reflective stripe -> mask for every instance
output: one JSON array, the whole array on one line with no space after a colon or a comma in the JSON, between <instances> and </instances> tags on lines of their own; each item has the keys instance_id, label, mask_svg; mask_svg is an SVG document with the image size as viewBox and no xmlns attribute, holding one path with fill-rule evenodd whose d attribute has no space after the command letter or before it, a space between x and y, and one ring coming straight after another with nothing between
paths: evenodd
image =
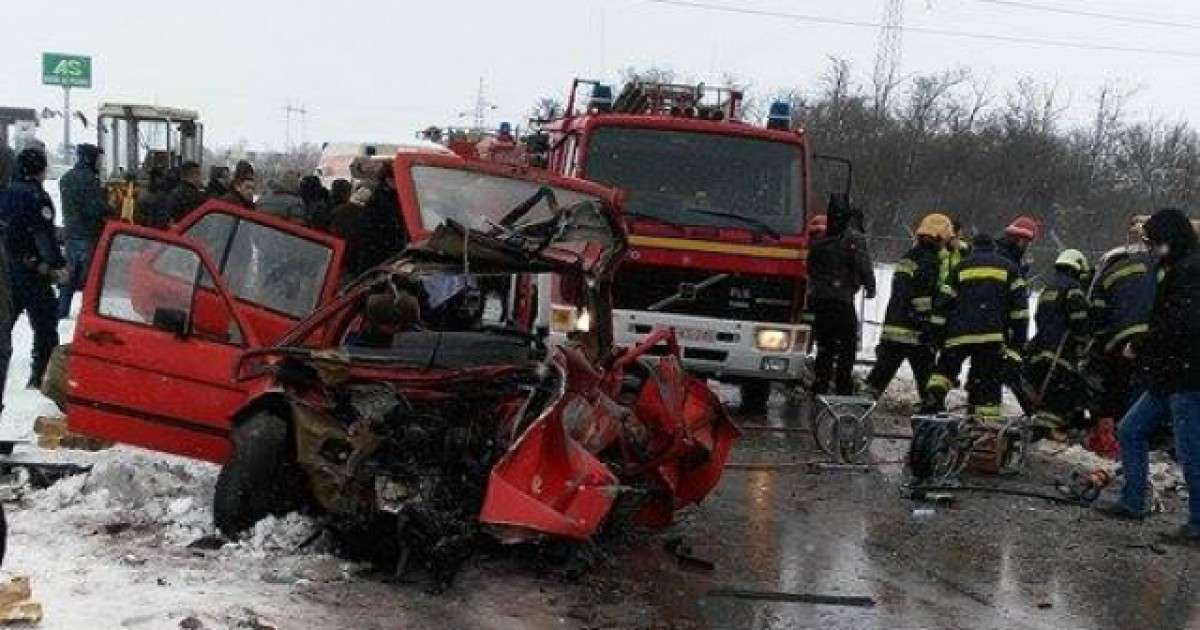
<instances>
[{"instance_id":1,"label":"reflective stripe","mask_svg":"<svg viewBox=\"0 0 1200 630\"><path fill-rule=\"evenodd\" d=\"M960 281L967 282L981 280L993 280L1002 282L1008 279L1009 274L1006 269L998 267L974 267L960 270L958 276Z\"/></svg>"},{"instance_id":2,"label":"reflective stripe","mask_svg":"<svg viewBox=\"0 0 1200 630\"><path fill-rule=\"evenodd\" d=\"M1024 278L1018 277L1011 285L1010 289L1014 290L1026 288L1028 284Z\"/></svg>"},{"instance_id":3,"label":"reflective stripe","mask_svg":"<svg viewBox=\"0 0 1200 630\"><path fill-rule=\"evenodd\" d=\"M902 259L896 264L895 271L897 273L902 273L910 275L914 275L918 268L918 264L910 259Z\"/></svg>"},{"instance_id":4,"label":"reflective stripe","mask_svg":"<svg viewBox=\"0 0 1200 630\"><path fill-rule=\"evenodd\" d=\"M1023 309L1021 310L1011 311L1009 314L1010 319L1028 319L1030 315L1028 309Z\"/></svg>"},{"instance_id":5,"label":"reflective stripe","mask_svg":"<svg viewBox=\"0 0 1200 630\"><path fill-rule=\"evenodd\" d=\"M1119 332L1106 344L1105 348L1106 352L1110 352L1129 338L1135 335L1148 333L1149 329L1148 324L1138 324L1126 328Z\"/></svg>"},{"instance_id":6,"label":"reflective stripe","mask_svg":"<svg viewBox=\"0 0 1200 630\"><path fill-rule=\"evenodd\" d=\"M1033 425L1041 428L1058 429L1066 424L1061 417L1054 413L1043 411L1039 411L1034 416L1032 420Z\"/></svg>"},{"instance_id":7,"label":"reflective stripe","mask_svg":"<svg viewBox=\"0 0 1200 630\"><path fill-rule=\"evenodd\" d=\"M945 344L946 348L964 345L971 345L991 343L1002 343L1004 339L1003 333L997 332L995 333L989 333L968 335L964 335L947 340Z\"/></svg>"},{"instance_id":8,"label":"reflective stripe","mask_svg":"<svg viewBox=\"0 0 1200 630\"><path fill-rule=\"evenodd\" d=\"M1023 361L1021 354L1015 349L1006 347L1004 350L1004 357L1010 360L1019 362Z\"/></svg>"},{"instance_id":9,"label":"reflective stripe","mask_svg":"<svg viewBox=\"0 0 1200 630\"><path fill-rule=\"evenodd\" d=\"M1056 301L1058 298L1058 291L1054 290L1046 290L1042 292L1039 298L1039 303L1043 303L1047 302Z\"/></svg>"},{"instance_id":10,"label":"reflective stripe","mask_svg":"<svg viewBox=\"0 0 1200 630\"><path fill-rule=\"evenodd\" d=\"M1166 273L1165 269L1159 269L1156 275L1156 281L1160 284L1165 278Z\"/></svg>"},{"instance_id":11,"label":"reflective stripe","mask_svg":"<svg viewBox=\"0 0 1200 630\"><path fill-rule=\"evenodd\" d=\"M931 375L927 383L927 389L932 390L940 390L949 391L954 385L953 381L947 377L937 373Z\"/></svg>"},{"instance_id":12,"label":"reflective stripe","mask_svg":"<svg viewBox=\"0 0 1200 630\"><path fill-rule=\"evenodd\" d=\"M1107 308L1107 304L1106 300L1097 298L1092 301L1092 306L1096 308L1101 308L1099 309Z\"/></svg>"},{"instance_id":13,"label":"reflective stripe","mask_svg":"<svg viewBox=\"0 0 1200 630\"><path fill-rule=\"evenodd\" d=\"M1117 281L1125 277L1136 274L1145 274L1148 270L1147 266L1143 263L1135 263L1124 267L1112 273L1103 280L1103 287L1107 290Z\"/></svg>"},{"instance_id":14,"label":"reflective stripe","mask_svg":"<svg viewBox=\"0 0 1200 630\"><path fill-rule=\"evenodd\" d=\"M900 326L884 326L881 332L881 338L887 340L901 343L912 344L919 344L919 334L917 331Z\"/></svg>"},{"instance_id":15,"label":"reflective stripe","mask_svg":"<svg viewBox=\"0 0 1200 630\"><path fill-rule=\"evenodd\" d=\"M957 292L949 285L943 284L940 288L940 292L945 295L952 297L957 297Z\"/></svg>"},{"instance_id":16,"label":"reflective stripe","mask_svg":"<svg viewBox=\"0 0 1200 630\"><path fill-rule=\"evenodd\" d=\"M1002 410L1000 405L977 405L973 407L975 415L994 418L1001 416Z\"/></svg>"},{"instance_id":17,"label":"reflective stripe","mask_svg":"<svg viewBox=\"0 0 1200 630\"><path fill-rule=\"evenodd\" d=\"M936 315L932 315L929 319L930 323L935 325L942 326L946 325L946 318L942 316Z\"/></svg>"},{"instance_id":18,"label":"reflective stripe","mask_svg":"<svg viewBox=\"0 0 1200 630\"><path fill-rule=\"evenodd\" d=\"M933 305L933 297L918 297L911 300L912 305L919 311L922 312L930 310Z\"/></svg>"},{"instance_id":19,"label":"reflective stripe","mask_svg":"<svg viewBox=\"0 0 1200 630\"><path fill-rule=\"evenodd\" d=\"M1066 369L1074 371L1075 367L1060 357L1062 356L1056 357L1055 353L1047 350L1048 351L1043 351L1034 357L1034 361L1040 361L1044 360L1056 363Z\"/></svg>"},{"instance_id":20,"label":"reflective stripe","mask_svg":"<svg viewBox=\"0 0 1200 630\"><path fill-rule=\"evenodd\" d=\"M1068 293L1068 298L1079 298L1086 299L1085 293L1081 290L1077 288L1072 288Z\"/></svg>"},{"instance_id":21,"label":"reflective stripe","mask_svg":"<svg viewBox=\"0 0 1200 630\"><path fill-rule=\"evenodd\" d=\"M1074 312L1068 315L1070 320L1078 321L1087 320L1090 315L1086 312Z\"/></svg>"}]
</instances>

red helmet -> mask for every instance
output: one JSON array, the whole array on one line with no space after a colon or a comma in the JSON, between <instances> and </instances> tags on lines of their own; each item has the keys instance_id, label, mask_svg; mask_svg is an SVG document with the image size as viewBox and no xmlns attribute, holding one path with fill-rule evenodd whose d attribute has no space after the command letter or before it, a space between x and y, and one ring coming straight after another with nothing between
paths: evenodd
<instances>
[{"instance_id":1,"label":"red helmet","mask_svg":"<svg viewBox=\"0 0 1200 630\"><path fill-rule=\"evenodd\" d=\"M1032 241L1037 240L1040 229L1036 220L1031 217L1024 215L1016 217L1005 230L1006 235L1014 237L1023 238Z\"/></svg>"},{"instance_id":2,"label":"red helmet","mask_svg":"<svg viewBox=\"0 0 1200 630\"><path fill-rule=\"evenodd\" d=\"M827 230L827 215L815 215L808 221L807 231L810 236L821 236L825 234Z\"/></svg>"}]
</instances>

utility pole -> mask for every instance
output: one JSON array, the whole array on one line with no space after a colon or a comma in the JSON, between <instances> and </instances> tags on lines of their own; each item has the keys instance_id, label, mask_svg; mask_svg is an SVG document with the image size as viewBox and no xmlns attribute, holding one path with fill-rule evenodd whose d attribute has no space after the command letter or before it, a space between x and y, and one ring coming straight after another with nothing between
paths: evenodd
<instances>
[{"instance_id":1,"label":"utility pole","mask_svg":"<svg viewBox=\"0 0 1200 630\"><path fill-rule=\"evenodd\" d=\"M900 69L903 49L903 0L883 0L883 14L877 40L877 46L873 78L875 94L875 105L877 113L882 113Z\"/></svg>"},{"instance_id":2,"label":"utility pole","mask_svg":"<svg viewBox=\"0 0 1200 630\"><path fill-rule=\"evenodd\" d=\"M480 77L473 112L459 112L459 118L464 118L471 114L473 118L474 129L478 131L484 131L486 123L487 112L498 108L498 106L488 101L485 96L484 78Z\"/></svg>"},{"instance_id":3,"label":"utility pole","mask_svg":"<svg viewBox=\"0 0 1200 630\"><path fill-rule=\"evenodd\" d=\"M290 149L293 146L291 134L291 120L292 114L297 114L300 116L301 132L301 142L305 142L305 118L308 112L302 103L299 107L292 105L290 101L283 109L285 113L285 122L286 128L285 132L286 138L286 148Z\"/></svg>"}]
</instances>

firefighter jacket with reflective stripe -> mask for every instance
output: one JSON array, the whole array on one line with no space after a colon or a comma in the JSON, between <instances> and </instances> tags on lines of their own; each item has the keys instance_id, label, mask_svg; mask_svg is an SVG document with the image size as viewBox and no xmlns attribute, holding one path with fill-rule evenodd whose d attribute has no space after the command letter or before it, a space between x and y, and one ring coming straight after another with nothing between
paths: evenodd
<instances>
[{"instance_id":1,"label":"firefighter jacket with reflective stripe","mask_svg":"<svg viewBox=\"0 0 1200 630\"><path fill-rule=\"evenodd\" d=\"M1026 283L1013 263L997 252L993 243L987 241L976 243L971 254L967 256L959 266L951 271L946 284L942 286L934 315L945 320L944 348L991 343L1006 344L1011 347L1022 347L1026 340L1029 316Z\"/></svg>"},{"instance_id":2,"label":"firefighter jacket with reflective stripe","mask_svg":"<svg viewBox=\"0 0 1200 630\"><path fill-rule=\"evenodd\" d=\"M1121 254L1107 264L1094 282L1092 293L1092 302L1097 340L1105 352L1115 352L1147 331L1155 297L1156 285L1155 268L1153 258L1148 252L1132 250Z\"/></svg>"},{"instance_id":3,"label":"firefighter jacket with reflective stripe","mask_svg":"<svg viewBox=\"0 0 1200 630\"><path fill-rule=\"evenodd\" d=\"M949 246L939 251L940 268L939 271L939 285L945 284L948 278L950 271L959 265L962 261L970 252L970 245L961 240L956 248Z\"/></svg>"},{"instance_id":4,"label":"firefighter jacket with reflective stripe","mask_svg":"<svg viewBox=\"0 0 1200 630\"><path fill-rule=\"evenodd\" d=\"M928 330L936 296L939 288L940 248L932 242L921 241L906 253L895 266L890 297L885 315L881 338L886 341L917 345L921 343L922 334Z\"/></svg>"},{"instance_id":5,"label":"firefighter jacket with reflective stripe","mask_svg":"<svg viewBox=\"0 0 1200 630\"><path fill-rule=\"evenodd\" d=\"M1071 273L1057 269L1038 298L1035 322L1036 333L1027 349L1027 359L1032 360L1048 359L1053 361L1056 357L1067 365L1074 365L1089 333L1089 303L1080 281Z\"/></svg>"}]
</instances>

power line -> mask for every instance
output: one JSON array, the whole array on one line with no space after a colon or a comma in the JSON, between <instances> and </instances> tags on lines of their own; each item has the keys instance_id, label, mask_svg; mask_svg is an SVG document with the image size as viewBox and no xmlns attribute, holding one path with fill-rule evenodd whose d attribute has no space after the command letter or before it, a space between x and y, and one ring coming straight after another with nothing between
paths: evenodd
<instances>
[{"instance_id":1,"label":"power line","mask_svg":"<svg viewBox=\"0 0 1200 630\"><path fill-rule=\"evenodd\" d=\"M974 0L975 2L1042 12L1093 18L1133 24L1167 27L1192 30L1200 30L1200 25L1189 23L1181 23L1152 18L1110 14L1070 8L1049 6L1015 0Z\"/></svg>"},{"instance_id":2,"label":"power line","mask_svg":"<svg viewBox=\"0 0 1200 630\"><path fill-rule=\"evenodd\" d=\"M1200 51L1193 51L1147 48L1085 43L1066 40L1056 40L960 31L923 27L904 26L904 30L910 33L979 40L1085 50L1144 54L1188 58L1200 58ZM725 13L768 17L793 21L843 26L877 29L883 27L881 23L738 7L687 0L645 0L650 3L655 4Z\"/></svg>"}]
</instances>

